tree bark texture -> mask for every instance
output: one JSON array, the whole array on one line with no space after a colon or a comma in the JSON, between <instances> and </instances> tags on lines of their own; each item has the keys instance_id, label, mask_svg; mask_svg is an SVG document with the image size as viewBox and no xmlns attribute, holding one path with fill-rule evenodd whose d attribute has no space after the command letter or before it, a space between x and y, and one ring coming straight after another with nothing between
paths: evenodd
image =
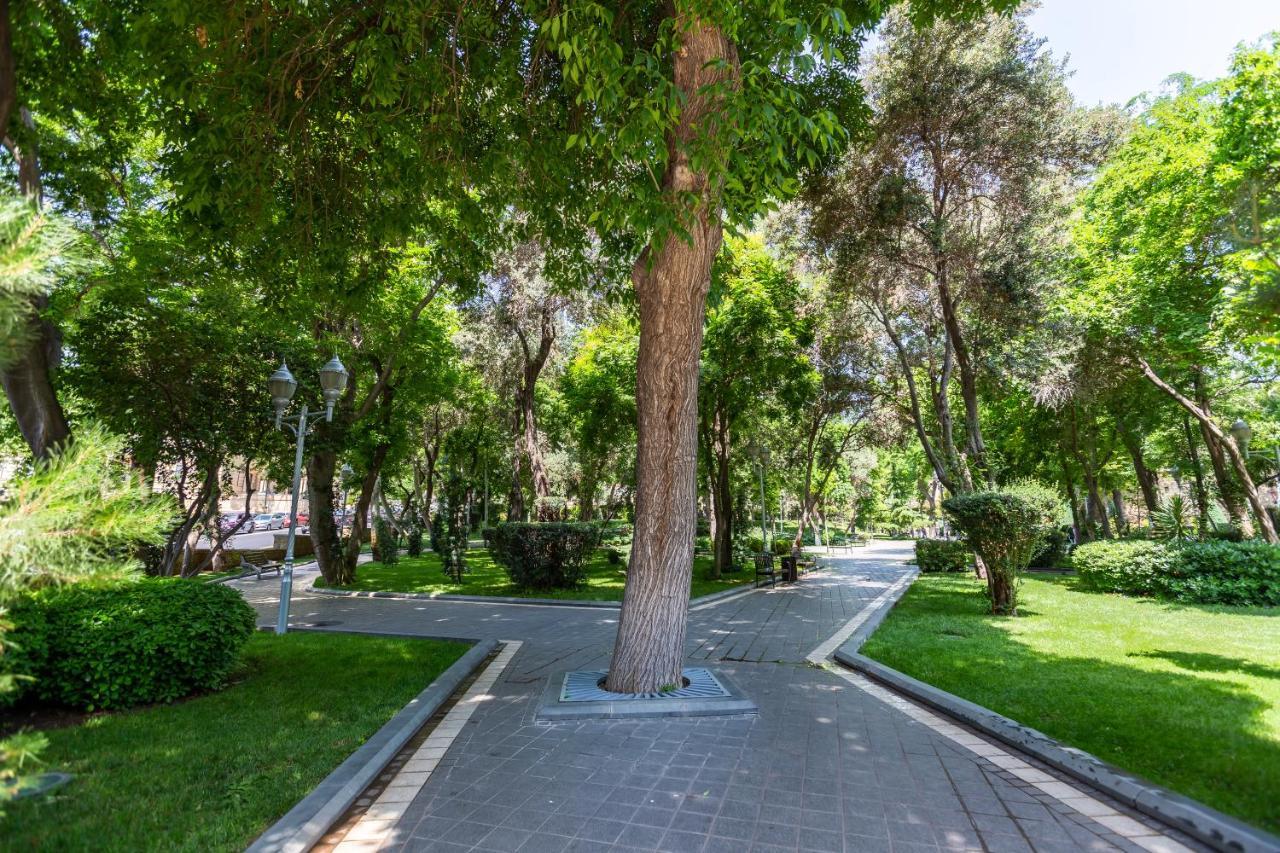
<instances>
[{"instance_id":1,"label":"tree bark texture","mask_svg":"<svg viewBox=\"0 0 1280 853\"><path fill-rule=\"evenodd\" d=\"M689 239L674 235L648 247L632 269L639 306L640 328L636 397L638 417L636 518L631 558L607 688L618 692L646 692L680 684L696 528L697 473L698 369L711 267L722 241L720 189L707 174L694 171L686 146L716 122L720 100L705 88L738 79L737 51L717 27L699 19L682 17L675 23L681 43L673 58L673 82L685 100L677 124L668 140L668 160L662 186L673 203L684 196L698 200L685 219Z\"/></svg>"}]
</instances>

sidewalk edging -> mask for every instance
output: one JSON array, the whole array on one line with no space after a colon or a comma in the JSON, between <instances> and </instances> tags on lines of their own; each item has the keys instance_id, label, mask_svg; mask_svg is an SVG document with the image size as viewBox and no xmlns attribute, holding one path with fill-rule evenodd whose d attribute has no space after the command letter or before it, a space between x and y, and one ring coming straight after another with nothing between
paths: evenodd
<instances>
[{"instance_id":1,"label":"sidewalk edging","mask_svg":"<svg viewBox=\"0 0 1280 853\"><path fill-rule=\"evenodd\" d=\"M303 853L317 843L421 727L498 646L498 641L492 639L479 641L357 749L287 813L257 838L247 849L247 853Z\"/></svg>"},{"instance_id":2,"label":"sidewalk edging","mask_svg":"<svg viewBox=\"0 0 1280 853\"><path fill-rule=\"evenodd\" d=\"M906 586L880 604L877 609L833 655L837 661L910 698L943 713L1025 753L1147 815L1226 853L1279 853L1280 839L1201 803L1111 765L1086 752L1061 743L1043 733L979 705L907 675L859 653L861 647L906 592Z\"/></svg>"}]
</instances>

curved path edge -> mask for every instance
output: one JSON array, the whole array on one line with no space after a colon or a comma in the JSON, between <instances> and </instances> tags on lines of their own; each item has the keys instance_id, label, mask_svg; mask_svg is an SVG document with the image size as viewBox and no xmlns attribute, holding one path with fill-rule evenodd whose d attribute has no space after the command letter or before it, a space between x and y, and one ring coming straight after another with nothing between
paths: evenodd
<instances>
[{"instance_id":1,"label":"curved path edge","mask_svg":"<svg viewBox=\"0 0 1280 853\"><path fill-rule=\"evenodd\" d=\"M499 645L498 641L489 639L479 641L433 681L327 776L305 797L250 845L245 853L304 853L316 844L422 726Z\"/></svg>"},{"instance_id":2,"label":"curved path edge","mask_svg":"<svg viewBox=\"0 0 1280 853\"><path fill-rule=\"evenodd\" d=\"M1068 746L1035 729L910 676L859 653L860 649L918 576L916 572L881 596L856 623L845 628L852 632L846 636L830 654L836 661L910 698L951 717L1024 752L1144 813L1221 851L1232 853L1280 853L1280 838L1159 785L1115 767L1086 752Z\"/></svg>"}]
</instances>

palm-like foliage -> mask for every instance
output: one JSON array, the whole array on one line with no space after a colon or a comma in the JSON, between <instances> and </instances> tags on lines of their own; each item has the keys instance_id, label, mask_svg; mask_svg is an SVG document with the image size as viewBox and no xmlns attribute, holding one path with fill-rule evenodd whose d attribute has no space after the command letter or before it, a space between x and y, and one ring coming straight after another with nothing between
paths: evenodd
<instances>
[{"instance_id":1,"label":"palm-like foliage","mask_svg":"<svg viewBox=\"0 0 1280 853\"><path fill-rule=\"evenodd\" d=\"M1173 540L1189 540L1195 537L1195 518L1190 506L1181 494L1176 494L1169 497L1151 516L1152 530L1158 538Z\"/></svg>"}]
</instances>

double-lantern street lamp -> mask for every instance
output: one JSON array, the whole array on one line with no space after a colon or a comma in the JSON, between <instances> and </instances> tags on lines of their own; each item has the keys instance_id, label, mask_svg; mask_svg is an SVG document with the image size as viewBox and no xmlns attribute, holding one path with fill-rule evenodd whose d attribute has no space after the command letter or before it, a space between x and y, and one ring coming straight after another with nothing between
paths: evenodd
<instances>
[{"instance_id":1,"label":"double-lantern street lamp","mask_svg":"<svg viewBox=\"0 0 1280 853\"><path fill-rule=\"evenodd\" d=\"M276 634L287 633L291 592L301 473L304 453L305 438L309 430L308 417L311 413L305 401L298 415L285 417L285 413L297 388L297 382L283 361L281 365L270 377L268 383L275 414L275 426L278 430L286 426L296 437L295 461L292 481L291 502L286 549L281 577L281 589ZM331 421L335 404L346 389L349 374L336 355L318 371L325 408L325 421Z\"/></svg>"}]
</instances>

